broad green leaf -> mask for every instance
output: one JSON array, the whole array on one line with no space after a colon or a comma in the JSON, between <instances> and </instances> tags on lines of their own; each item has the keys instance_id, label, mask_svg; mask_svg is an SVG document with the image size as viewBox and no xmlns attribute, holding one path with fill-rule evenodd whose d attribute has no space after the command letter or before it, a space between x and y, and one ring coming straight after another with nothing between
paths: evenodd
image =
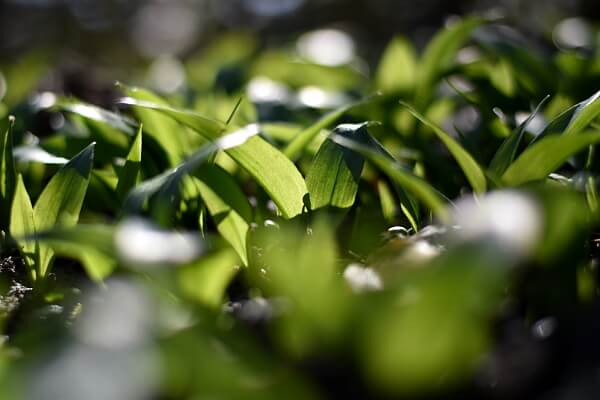
<instances>
[{"instance_id":1,"label":"broad green leaf","mask_svg":"<svg viewBox=\"0 0 600 400\"><path fill-rule=\"evenodd\" d=\"M232 278L236 275L239 260L236 252L228 248L226 248L215 253L209 254L188 265L178 268L178 279L179 285L184 294L190 298L206 306L213 308L217 308L221 306L223 302L226 289Z\"/></svg>"},{"instance_id":2,"label":"broad green leaf","mask_svg":"<svg viewBox=\"0 0 600 400\"><path fill-rule=\"evenodd\" d=\"M183 163L161 174L143 182L130 191L125 200L123 208L125 212L136 212L142 209L146 201L151 197L155 195L162 196L162 199L170 199L177 196L182 178L187 175L192 173L218 151L230 149L243 144L253 137L258 134L257 125L250 125L245 128L222 137L213 142L207 144L193 154Z\"/></svg>"},{"instance_id":3,"label":"broad green leaf","mask_svg":"<svg viewBox=\"0 0 600 400\"><path fill-rule=\"evenodd\" d=\"M287 145L284 150L285 155L292 160L297 159L308 145L316 138L321 131L337 121L340 118L351 109L363 104L371 99L367 99L362 101L357 102L343 106L323 116L319 120L296 135Z\"/></svg>"},{"instance_id":4,"label":"broad green leaf","mask_svg":"<svg viewBox=\"0 0 600 400\"><path fill-rule=\"evenodd\" d=\"M571 135L580 132L596 118L600 113L600 89L594 95L583 101L570 107L566 110L554 118L533 141L538 141L548 136L556 134L564 134Z\"/></svg>"},{"instance_id":5,"label":"broad green leaf","mask_svg":"<svg viewBox=\"0 0 600 400\"><path fill-rule=\"evenodd\" d=\"M225 149L226 153L251 175L267 193L277 206L282 215L286 218L291 218L302 213L304 205L303 200L307 192L306 185L302 176L293 163L281 152L262 138L255 135L239 146ZM131 99L124 99L125 103L154 110L167 114L181 123L193 129L209 140L214 140L220 137L227 127L223 122L204 117L193 112L165 107L153 103L141 102Z\"/></svg>"},{"instance_id":6,"label":"broad green leaf","mask_svg":"<svg viewBox=\"0 0 600 400\"><path fill-rule=\"evenodd\" d=\"M447 220L447 212L445 199L438 191L431 186L426 181L407 170L396 161L376 150L357 142L342 136L332 136L331 139L335 142L359 153L367 160L376 166L408 192L420 200L428 207L443 221Z\"/></svg>"},{"instance_id":7,"label":"broad green leaf","mask_svg":"<svg viewBox=\"0 0 600 400\"><path fill-rule=\"evenodd\" d=\"M40 195L34 207L34 223L37 231L45 231L56 225L72 226L76 224L79 217L80 212L87 189L94 156L94 143L92 143L61 168L51 179ZM40 245L39 253L38 278L46 276L54 255L49 247Z\"/></svg>"},{"instance_id":8,"label":"broad green leaf","mask_svg":"<svg viewBox=\"0 0 600 400\"><path fill-rule=\"evenodd\" d=\"M558 135L550 136L530 146L511 164L502 177L503 182L507 185L512 186L523 184L527 182L546 178L547 176L558 168L572 156L590 145L600 142L600 133L583 133L576 135Z\"/></svg>"},{"instance_id":9,"label":"broad green leaf","mask_svg":"<svg viewBox=\"0 0 600 400\"><path fill-rule=\"evenodd\" d=\"M9 117L8 121L8 125L5 129L1 126L0 151L0 229L4 229L10 224L10 212L16 181L16 174L13 156L13 141L12 128L14 124L14 117Z\"/></svg>"},{"instance_id":10,"label":"broad green leaf","mask_svg":"<svg viewBox=\"0 0 600 400\"><path fill-rule=\"evenodd\" d=\"M328 139L321 146L314 159L306 178L306 182L309 194L310 206L312 210L327 206L342 208L350 208L354 203L364 162L361 155ZM357 142L364 143L368 141L367 123L360 124L342 124L335 128L332 134L343 137L351 138Z\"/></svg>"},{"instance_id":11,"label":"broad green leaf","mask_svg":"<svg viewBox=\"0 0 600 400\"><path fill-rule=\"evenodd\" d=\"M408 92L413 90L417 75L417 57L413 46L407 39L401 36L396 36L387 46L379 63L375 76L375 82L377 89L387 92Z\"/></svg>"},{"instance_id":12,"label":"broad green leaf","mask_svg":"<svg viewBox=\"0 0 600 400\"><path fill-rule=\"evenodd\" d=\"M259 136L252 138L242 146L227 151L228 155L232 158L253 177L275 203L282 215L286 218L292 218L302 213L304 206L304 199L307 193L305 181L295 165L281 152Z\"/></svg>"},{"instance_id":13,"label":"broad green leaf","mask_svg":"<svg viewBox=\"0 0 600 400\"><path fill-rule=\"evenodd\" d=\"M527 119L520 124L518 128L513 131L512 134L505 139L500 147L495 154L490 164L489 169L492 175L499 177L502 175L514 160L528 125L539 112L544 103L550 98L547 95L537 106Z\"/></svg>"},{"instance_id":14,"label":"broad green leaf","mask_svg":"<svg viewBox=\"0 0 600 400\"><path fill-rule=\"evenodd\" d=\"M485 23L485 19L478 17L470 17L462 20L449 27L442 30L429 42L421 58L415 95L415 103L419 110L424 110L429 104L432 99L436 84L443 75L452 65L459 50L469 38L475 29Z\"/></svg>"},{"instance_id":15,"label":"broad green leaf","mask_svg":"<svg viewBox=\"0 0 600 400\"><path fill-rule=\"evenodd\" d=\"M470 184L474 192L481 193L486 191L487 184L484 172L475 159L453 138L449 134L433 123L409 105L405 103L401 103L406 107L413 116L431 129L436 135L446 146L452 155L458 163Z\"/></svg>"},{"instance_id":16,"label":"broad green leaf","mask_svg":"<svg viewBox=\"0 0 600 400\"><path fill-rule=\"evenodd\" d=\"M144 126L144 131L156 141L167 155L171 167L176 165L182 161L185 155L190 153L188 146L188 134L186 130L172 118L163 114L154 112L144 107L134 107L134 112L136 116ZM169 106L167 102L155 94L147 90L139 88L132 88L119 84L122 89L129 98L142 103L147 102L168 108Z\"/></svg>"},{"instance_id":17,"label":"broad green leaf","mask_svg":"<svg viewBox=\"0 0 600 400\"><path fill-rule=\"evenodd\" d=\"M228 241L238 254L244 265L248 264L246 244L246 238L252 217L252 210L245 195L231 176L219 166L208 164L201 167L195 175L198 180L199 192L219 232Z\"/></svg>"},{"instance_id":18,"label":"broad green leaf","mask_svg":"<svg viewBox=\"0 0 600 400\"><path fill-rule=\"evenodd\" d=\"M38 258L36 242L24 240L25 237L36 233L34 221L33 207L31 201L24 184L22 176L18 174L12 206L10 224L9 228L11 236L16 239L19 245L21 253L26 264L29 268L30 276L32 280L36 279L34 267L37 263Z\"/></svg>"},{"instance_id":19,"label":"broad green leaf","mask_svg":"<svg viewBox=\"0 0 600 400\"><path fill-rule=\"evenodd\" d=\"M116 191L120 199L124 199L125 195L138 183L140 177L140 173L142 150L142 126L140 125L138 132L131 146L123 167L117 170L118 180Z\"/></svg>"}]
</instances>

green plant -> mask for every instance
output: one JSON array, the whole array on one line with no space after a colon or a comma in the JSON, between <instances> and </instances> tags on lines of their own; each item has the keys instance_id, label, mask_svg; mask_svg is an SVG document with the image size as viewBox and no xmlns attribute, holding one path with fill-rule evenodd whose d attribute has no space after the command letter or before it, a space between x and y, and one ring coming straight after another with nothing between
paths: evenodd
<instances>
[{"instance_id":1,"label":"green plant","mask_svg":"<svg viewBox=\"0 0 600 400\"><path fill-rule=\"evenodd\" d=\"M99 353L150 366L140 386L148 396L171 398L314 398L344 394L343 383L323 383L324 370L337 372L344 382L356 379L359 396L441 396L472 391L476 376L484 376L484 395L494 379L484 374L486 360L495 359L507 304L517 304L511 316L526 332L549 320L568 325L573 315L598 301L594 262L598 223L598 165L595 147L599 140L600 90L578 84L583 80L598 81L597 66L574 78L572 63L599 64L599 49L584 58L574 50L545 56L522 50L510 36L497 38L496 22L472 16L438 32L420 55L403 36L392 39L371 79L349 65L333 67L298 60L285 49L255 51L255 38L242 35L226 36L187 63L187 92L161 96L145 89L116 85L122 99L110 110L56 95L43 111L67 118L63 129L40 133L39 144L28 143L20 87L29 87L31 78L8 75L8 87L17 87L6 103L0 139L0 227L6 236L2 247L3 262L20 259L29 281L10 278L30 286L35 300L20 307L31 315L49 305L66 307L57 324L43 329L37 317L17 319L13 310L0 314L0 319L12 326L6 348L20 348L28 357L16 361L0 343L0 381L36 380L38 371L27 362L39 356L37 344L49 337L68 337L65 353L51 356L66 369L77 361L107 373L114 368ZM278 105L286 111L284 119L260 112L265 105L245 98L248 85L256 76L276 80L293 94L309 87L345 102L321 107L283 98ZM223 87L217 77L223 68L238 68L241 82ZM123 303L97 311L95 297ZM476 57L465 62L457 55L468 45ZM92 323L100 314L103 326L116 326L117 334ZM86 271L75 284L69 278L78 271ZM133 382L140 377L129 370L124 375ZM119 320L121 306L130 314ZM12 363L20 368L2 369Z\"/></svg>"}]
</instances>

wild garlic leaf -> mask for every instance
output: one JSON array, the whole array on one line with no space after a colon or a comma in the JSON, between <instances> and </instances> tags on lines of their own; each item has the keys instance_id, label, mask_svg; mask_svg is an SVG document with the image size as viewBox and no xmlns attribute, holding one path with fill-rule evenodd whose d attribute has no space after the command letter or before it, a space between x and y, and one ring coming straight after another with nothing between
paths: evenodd
<instances>
[{"instance_id":1,"label":"wild garlic leaf","mask_svg":"<svg viewBox=\"0 0 600 400\"><path fill-rule=\"evenodd\" d=\"M94 149L95 143L92 143L67 163L53 176L40 195L33 209L34 224L37 231L44 231L50 229L56 225L71 226L76 225L89 182L90 174L94 157ZM39 253L38 278L46 276L54 255L52 249L44 245L40 245Z\"/></svg>"}]
</instances>

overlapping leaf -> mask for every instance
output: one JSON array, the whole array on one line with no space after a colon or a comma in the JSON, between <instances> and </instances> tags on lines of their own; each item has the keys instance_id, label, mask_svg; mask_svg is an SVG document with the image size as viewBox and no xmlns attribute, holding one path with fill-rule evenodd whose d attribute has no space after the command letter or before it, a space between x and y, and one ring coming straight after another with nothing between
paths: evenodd
<instances>
[{"instance_id":1,"label":"overlapping leaf","mask_svg":"<svg viewBox=\"0 0 600 400\"><path fill-rule=\"evenodd\" d=\"M306 185L302 176L293 163L281 152L262 138L258 136L254 136L245 141L242 145L224 149L230 157L246 170L267 193L277 206L282 215L287 218L291 218L303 212L304 205L303 200L307 192ZM227 127L223 122L208 118L193 112L166 107L153 103L137 101L133 99L122 100L129 104L163 113L190 127L209 140L216 140L224 133Z\"/></svg>"}]
</instances>

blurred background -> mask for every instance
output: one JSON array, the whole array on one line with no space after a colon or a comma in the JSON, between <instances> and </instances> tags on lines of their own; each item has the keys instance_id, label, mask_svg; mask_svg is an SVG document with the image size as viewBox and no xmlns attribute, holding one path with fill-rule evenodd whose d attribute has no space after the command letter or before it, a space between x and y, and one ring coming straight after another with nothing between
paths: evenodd
<instances>
[{"instance_id":1,"label":"blurred background","mask_svg":"<svg viewBox=\"0 0 600 400\"><path fill-rule=\"evenodd\" d=\"M356 56L365 62L363 72L373 67L389 40L397 33L405 35L420 49L435 31L445 23L449 16L476 13L505 17L513 27L543 44L551 44L563 20L569 22L561 28L574 40L585 44L586 37L591 36L589 24L595 24L600 17L600 10L595 0L557 0L535 1L511 0L466 0L462 1L424 0L416 3L406 0L106 0L5 0L0 3L0 64L11 63L37 50L45 53L59 69L44 82L47 89L67 92L91 101L104 103L97 92L114 80L130 81L140 76L139 69L149 69L147 82L134 82L148 85L161 92L169 92L181 83L177 73L184 61L203 49L211 40L225 32L240 31L254 34L262 46L276 46L297 39L302 33L317 29L335 29L334 35L321 36L319 42L325 43L323 52L336 53L339 59L320 61L326 64L338 64ZM171 82L153 83L150 75L163 75L170 70Z\"/></svg>"},{"instance_id":2,"label":"blurred background","mask_svg":"<svg viewBox=\"0 0 600 400\"><path fill-rule=\"evenodd\" d=\"M237 254L224 242L213 252L177 270L158 269L152 279L123 270L104 287L90 289L82 270L61 258L55 270L62 296L28 304L10 317L0 336L0 400L61 398L67 399L322 398L312 392L324 391L334 398L370 398L372 388L414 398L413 392L441 391L440 399L470 398L527 399L540 392L543 400L597 399L600 392L598 247L593 247L593 263L581 245L588 236L584 200L561 192L538 193L546 218L542 250L519 270L513 294L503 294L513 256L491 257L484 246L458 247L430 265L434 273L420 266L436 255L445 230L429 232L412 243L386 229L401 217L386 180L374 175L361 186L360 208L348 215L353 226L341 235L325 229L315 236L291 225L283 234L271 225L274 211L268 196L251 182L242 194L250 193L261 228L252 233L255 269L238 279ZM97 223L120 208L107 200L105 177L111 178L116 155L127 155L130 140L113 123L126 121L136 111L115 103L118 97L136 92L113 84L139 85L165 96L170 104L225 121L235 109L234 124L280 122L270 135L276 143L287 143L302 127L311 126L323 113L382 90L383 98L344 118L344 122L382 121L382 127L370 126L371 133L408 165L426 171L429 182L450 198L459 198L466 183L446 148L425 140L398 98L413 102L487 163L506 135L530 116L529 133L535 136L564 109L592 95L600 86L599 0L491 1L389 0L0 0L0 116L15 114L15 144L70 159L93 139L98 141L94 172L82 219ZM460 40L431 80L417 87L418 73L428 61L418 57L435 33L469 13L501 19ZM391 245L374 254L391 285L386 292L353 298L342 280L329 280L339 264L368 255L389 239ZM199 146L198 136L176 126L154 132L179 132L192 146L176 142L173 157L152 133L144 136L143 176L151 177L178 164L178 158ZM31 289L20 284L18 259L0 262L0 273L18 282L8 289L9 315ZM37 198L50 169L42 165L27 169L27 191ZM286 265L297 261L287 271L305 271L300 280L293 272L262 280L263 265ZM192 208L178 220L178 228L197 230L200 211ZM547 94L552 96L542 115L530 112ZM268 256L257 255L278 237L285 238ZM18 397L7 382L18 387L21 379L31 393ZM302 240L308 258L289 256ZM6 361L20 356L26 354L20 370ZM392 269L412 257L417 261L398 272ZM576 164L564 169L578 183ZM297 162L303 172L310 166L308 157ZM290 312L290 304L299 304L300 313ZM386 197L392 206L380 213ZM61 93L83 100L65 101ZM238 98L250 99L236 109ZM427 301L413 303L416 293ZM87 103L118 112L114 115ZM313 284L318 277L328 284Z\"/></svg>"}]
</instances>

